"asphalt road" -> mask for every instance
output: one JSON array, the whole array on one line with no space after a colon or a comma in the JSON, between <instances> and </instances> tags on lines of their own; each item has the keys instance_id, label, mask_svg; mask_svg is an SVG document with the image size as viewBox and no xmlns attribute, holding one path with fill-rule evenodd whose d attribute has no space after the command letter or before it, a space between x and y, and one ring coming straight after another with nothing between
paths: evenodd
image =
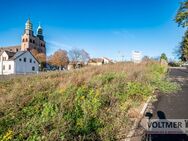
<instances>
[{"instance_id":1,"label":"asphalt road","mask_svg":"<svg viewBox=\"0 0 188 141\"><path fill-rule=\"evenodd\" d=\"M170 69L169 75L171 76L169 77L175 81L176 81L182 85L182 90L176 93L167 94L161 94L158 99L157 103L155 103L155 107L154 114L153 118L157 118L157 111L162 111L165 115L167 119L188 119L188 69Z\"/></svg>"},{"instance_id":2,"label":"asphalt road","mask_svg":"<svg viewBox=\"0 0 188 141\"><path fill-rule=\"evenodd\" d=\"M160 95L157 102L155 103L154 104L153 119L160 119L159 112L161 116L162 114L162 120L163 118L166 119L188 119L188 69L170 69L170 73L169 73L171 80L172 78L175 82L176 81L182 85L182 90L176 93L172 93L167 95L163 94ZM171 135L168 134L164 135L152 135L150 141L188 141L188 135Z\"/></svg>"}]
</instances>

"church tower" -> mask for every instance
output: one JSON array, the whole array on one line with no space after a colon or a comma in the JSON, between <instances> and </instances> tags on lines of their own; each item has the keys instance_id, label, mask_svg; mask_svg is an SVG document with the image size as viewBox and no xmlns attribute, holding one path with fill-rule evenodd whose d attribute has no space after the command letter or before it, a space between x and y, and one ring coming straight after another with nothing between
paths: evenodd
<instances>
[{"instance_id":1,"label":"church tower","mask_svg":"<svg viewBox=\"0 0 188 141\"><path fill-rule=\"evenodd\" d=\"M40 53L42 53L46 54L46 48L45 44L46 44L44 40L43 31L42 27L39 25L37 29L37 35L35 36L33 31L33 27L32 23L30 19L28 19L25 25L24 34L22 36L21 50L24 51L35 49L36 50Z\"/></svg>"},{"instance_id":2,"label":"church tower","mask_svg":"<svg viewBox=\"0 0 188 141\"><path fill-rule=\"evenodd\" d=\"M44 40L43 34L43 30L40 24L39 25L37 29L37 36L40 40Z\"/></svg>"},{"instance_id":3,"label":"church tower","mask_svg":"<svg viewBox=\"0 0 188 141\"><path fill-rule=\"evenodd\" d=\"M32 29L33 31L33 26L30 20L31 19L28 19L25 25L25 34L33 36L33 32Z\"/></svg>"},{"instance_id":4,"label":"church tower","mask_svg":"<svg viewBox=\"0 0 188 141\"><path fill-rule=\"evenodd\" d=\"M30 20L31 19L28 19L25 25L24 33L22 37L21 50L21 51L25 51L30 50L31 46L32 46L32 42L31 42L33 35L33 26Z\"/></svg>"}]
</instances>

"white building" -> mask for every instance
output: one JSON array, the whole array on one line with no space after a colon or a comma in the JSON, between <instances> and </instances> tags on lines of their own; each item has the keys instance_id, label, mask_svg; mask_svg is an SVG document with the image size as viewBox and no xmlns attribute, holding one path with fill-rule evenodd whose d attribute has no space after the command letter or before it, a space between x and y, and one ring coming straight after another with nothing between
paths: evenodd
<instances>
[{"instance_id":1,"label":"white building","mask_svg":"<svg viewBox=\"0 0 188 141\"><path fill-rule=\"evenodd\" d=\"M142 53L139 51L132 51L132 61L135 63L140 63L142 59Z\"/></svg>"},{"instance_id":2,"label":"white building","mask_svg":"<svg viewBox=\"0 0 188 141\"><path fill-rule=\"evenodd\" d=\"M114 62L110 59L105 57L101 58L104 60L104 64L109 64Z\"/></svg>"},{"instance_id":3,"label":"white building","mask_svg":"<svg viewBox=\"0 0 188 141\"><path fill-rule=\"evenodd\" d=\"M1 54L0 55L0 75L17 74L37 73L39 69L39 64L36 58L28 51L19 51L15 53L13 52L5 51Z\"/></svg>"}]
</instances>

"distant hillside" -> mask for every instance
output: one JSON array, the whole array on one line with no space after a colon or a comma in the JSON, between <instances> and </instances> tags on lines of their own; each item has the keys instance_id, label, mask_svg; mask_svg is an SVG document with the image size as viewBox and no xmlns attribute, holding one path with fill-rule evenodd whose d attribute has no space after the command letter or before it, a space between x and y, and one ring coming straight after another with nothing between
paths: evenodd
<instances>
[{"instance_id":1,"label":"distant hillside","mask_svg":"<svg viewBox=\"0 0 188 141\"><path fill-rule=\"evenodd\" d=\"M89 67L69 72L51 72L38 75L22 76L16 77L5 80L0 80L0 141L14 140L17 141L26 140L31 141L42 140L46 141L47 140L62 140L66 141L75 140L102 140L118 140L122 138L124 134L128 132L133 122L132 118L136 118L138 115L138 109L142 103L146 101L148 97L153 95L155 91L167 93L178 89L178 87L175 83L169 82L166 78L166 69L156 62L145 62L141 64L120 63L95 67Z\"/></svg>"}]
</instances>

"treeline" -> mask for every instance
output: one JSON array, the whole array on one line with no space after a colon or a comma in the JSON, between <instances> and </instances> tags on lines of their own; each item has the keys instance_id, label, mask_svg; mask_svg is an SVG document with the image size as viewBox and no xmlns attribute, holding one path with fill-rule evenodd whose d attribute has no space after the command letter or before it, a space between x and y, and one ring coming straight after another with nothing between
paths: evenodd
<instances>
[{"instance_id":1,"label":"treeline","mask_svg":"<svg viewBox=\"0 0 188 141\"><path fill-rule=\"evenodd\" d=\"M184 2L181 2L181 4L176 15L175 20L177 24L178 22L178 25L184 28L186 28L188 25L188 19L187 21L188 17L187 19L188 15L188 0L184 0ZM180 59L183 61L188 61L188 31L187 28L183 37L182 36L182 41L180 43L179 47L176 51L177 55L179 58Z\"/></svg>"},{"instance_id":2,"label":"treeline","mask_svg":"<svg viewBox=\"0 0 188 141\"><path fill-rule=\"evenodd\" d=\"M35 49L31 50L31 52L34 56L39 62L41 66L42 69L46 67L46 64L57 67L62 68L66 68L69 63L72 62L74 63L79 62L86 63L90 58L90 56L88 52L87 53L84 49L80 49L74 48L76 49L72 49L68 51L60 49L56 51L51 55L50 56L46 56L44 53L40 53L36 50Z\"/></svg>"}]
</instances>

